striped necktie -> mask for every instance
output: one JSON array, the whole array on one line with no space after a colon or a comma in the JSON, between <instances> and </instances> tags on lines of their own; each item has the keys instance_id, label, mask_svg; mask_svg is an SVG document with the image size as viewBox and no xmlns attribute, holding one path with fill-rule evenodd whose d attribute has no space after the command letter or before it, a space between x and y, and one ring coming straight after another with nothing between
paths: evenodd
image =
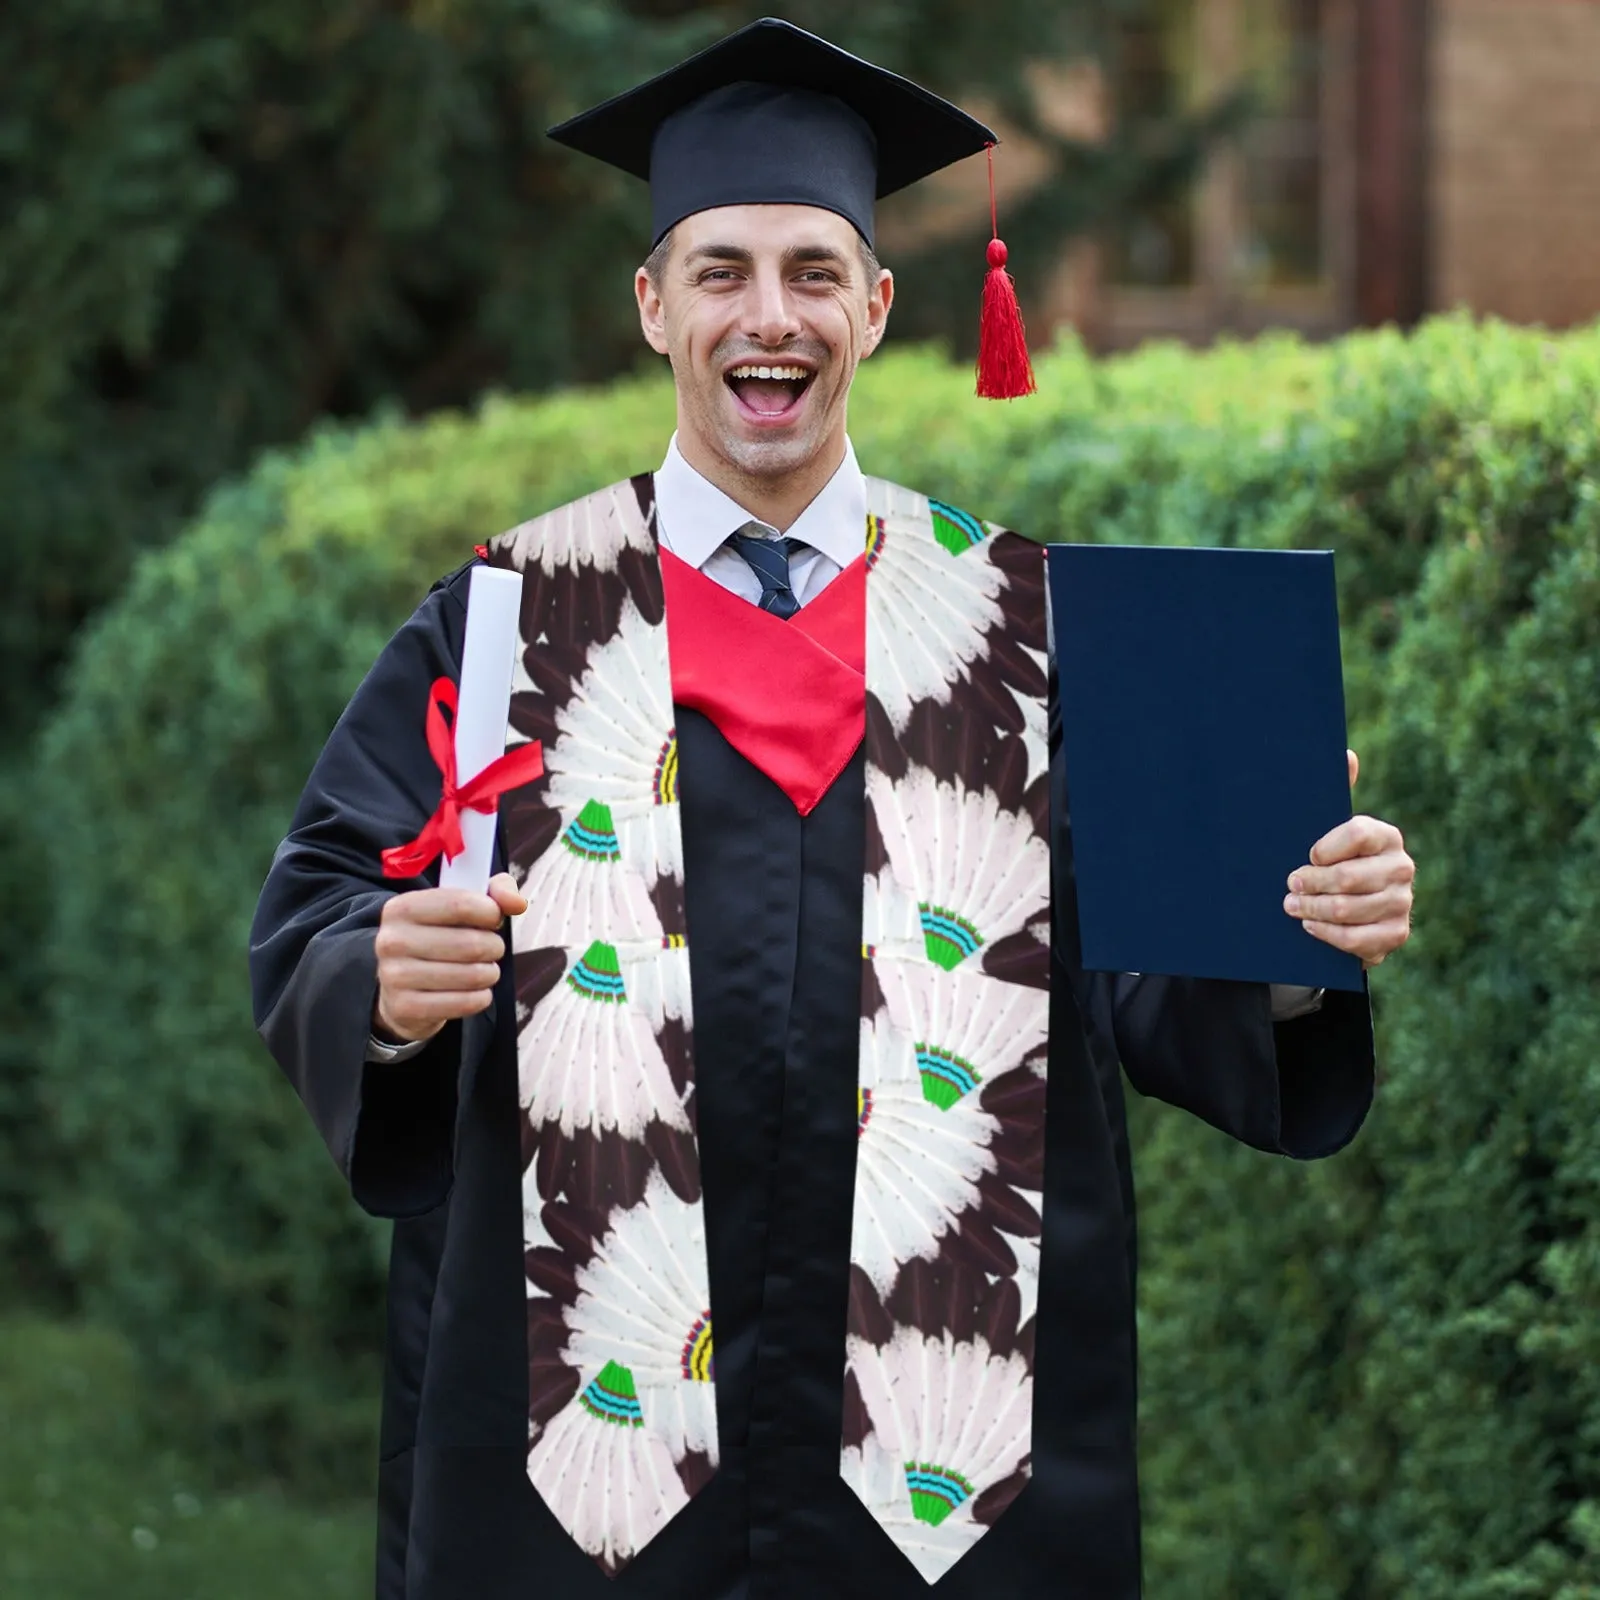
<instances>
[{"instance_id":1,"label":"striped necktie","mask_svg":"<svg viewBox=\"0 0 1600 1600\"><path fill-rule=\"evenodd\" d=\"M760 530L773 531L760 521L751 521L729 537L728 542L751 568L761 583L760 608L784 620L791 618L801 605L791 586L789 566L791 556L805 545L801 540L764 536Z\"/></svg>"}]
</instances>

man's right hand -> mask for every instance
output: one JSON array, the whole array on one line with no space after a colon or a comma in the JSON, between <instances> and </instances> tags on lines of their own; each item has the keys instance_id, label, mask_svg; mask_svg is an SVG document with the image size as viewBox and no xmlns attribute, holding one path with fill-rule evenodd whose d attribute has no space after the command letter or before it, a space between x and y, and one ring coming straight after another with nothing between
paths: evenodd
<instances>
[{"instance_id":1,"label":"man's right hand","mask_svg":"<svg viewBox=\"0 0 1600 1600\"><path fill-rule=\"evenodd\" d=\"M505 917L520 914L528 905L509 873L492 877L485 895L457 889L427 889L398 894L384 904L376 937L378 987L372 1023L378 1037L395 1042L417 1042L433 1037L451 1020L482 1012L491 1004L506 946L499 930Z\"/></svg>"}]
</instances>

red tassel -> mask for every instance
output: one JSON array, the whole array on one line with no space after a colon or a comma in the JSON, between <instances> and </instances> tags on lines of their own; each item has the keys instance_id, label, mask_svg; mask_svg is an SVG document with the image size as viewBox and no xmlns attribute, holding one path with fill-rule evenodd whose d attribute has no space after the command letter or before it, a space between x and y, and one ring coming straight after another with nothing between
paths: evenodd
<instances>
[{"instance_id":1,"label":"red tassel","mask_svg":"<svg viewBox=\"0 0 1600 1600\"><path fill-rule=\"evenodd\" d=\"M988 246L989 269L985 280L981 310L977 372L977 394L983 398L1008 399L1035 393L1036 386L1013 280L1005 268L1007 249L997 237Z\"/></svg>"},{"instance_id":2,"label":"red tassel","mask_svg":"<svg viewBox=\"0 0 1600 1600\"><path fill-rule=\"evenodd\" d=\"M1026 343L1025 331L1013 281L1006 269L1007 247L997 236L992 146L988 146L992 234L987 253L989 266L984 285L980 321L976 391L979 397L995 399L1017 398L1036 392L1036 383Z\"/></svg>"}]
</instances>

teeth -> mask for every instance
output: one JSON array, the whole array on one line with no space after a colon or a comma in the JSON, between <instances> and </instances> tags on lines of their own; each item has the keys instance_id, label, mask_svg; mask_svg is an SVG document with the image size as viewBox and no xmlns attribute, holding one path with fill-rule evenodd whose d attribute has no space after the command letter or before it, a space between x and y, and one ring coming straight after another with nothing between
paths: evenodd
<instances>
[{"instance_id":1,"label":"teeth","mask_svg":"<svg viewBox=\"0 0 1600 1600\"><path fill-rule=\"evenodd\" d=\"M810 375L806 369L794 366L759 366L749 365L733 369L728 376L734 379L761 379L787 381L805 381Z\"/></svg>"}]
</instances>

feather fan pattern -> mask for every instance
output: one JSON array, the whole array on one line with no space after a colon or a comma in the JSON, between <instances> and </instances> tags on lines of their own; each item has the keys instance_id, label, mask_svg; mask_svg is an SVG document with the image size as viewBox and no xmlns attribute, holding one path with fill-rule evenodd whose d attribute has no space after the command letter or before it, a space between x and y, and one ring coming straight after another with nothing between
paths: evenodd
<instances>
[{"instance_id":1,"label":"feather fan pattern","mask_svg":"<svg viewBox=\"0 0 1600 1600\"><path fill-rule=\"evenodd\" d=\"M864 892L862 1108L853 1229L848 1374L864 1404L865 1437L844 1439L840 1473L929 1584L943 1576L1026 1484L1031 1462L1031 1321L1038 1296L1044 1081L1036 1072L1047 1045L1049 869L1043 552L1023 539L942 504L873 484L868 505L868 831L883 859L869 862Z\"/></svg>"},{"instance_id":2,"label":"feather fan pattern","mask_svg":"<svg viewBox=\"0 0 1600 1600\"><path fill-rule=\"evenodd\" d=\"M692 1117L692 1032L688 948L680 929L664 927L661 907L681 897L682 863L674 718L649 482L635 480L533 520L496 541L492 558L524 574L523 630L508 739L543 737L548 781L502 813L509 863L530 903L511 929L518 974L518 1063L525 1167L523 1189L530 1379L529 1478L576 1543L614 1575L682 1508L718 1453L707 1261Z\"/></svg>"},{"instance_id":3,"label":"feather fan pattern","mask_svg":"<svg viewBox=\"0 0 1600 1600\"><path fill-rule=\"evenodd\" d=\"M1038 1296L1048 978L1049 879L1043 558L1038 547L947 504L867 479L867 847L863 875L863 964L849 1326L840 1375L853 1397L839 1461L842 1477L926 1582L938 1581L1026 1485L1031 1463L1032 1323ZM510 797L501 812L509 862L531 904L515 923L529 1377L529 1479L571 1536L609 1575L619 1572L691 1499L719 1461L710 1296L695 1136L693 1041L675 731L652 481L645 476L532 520L493 542L491 559L524 574L522 630L507 743L543 739L548 782Z\"/></svg>"}]
</instances>

